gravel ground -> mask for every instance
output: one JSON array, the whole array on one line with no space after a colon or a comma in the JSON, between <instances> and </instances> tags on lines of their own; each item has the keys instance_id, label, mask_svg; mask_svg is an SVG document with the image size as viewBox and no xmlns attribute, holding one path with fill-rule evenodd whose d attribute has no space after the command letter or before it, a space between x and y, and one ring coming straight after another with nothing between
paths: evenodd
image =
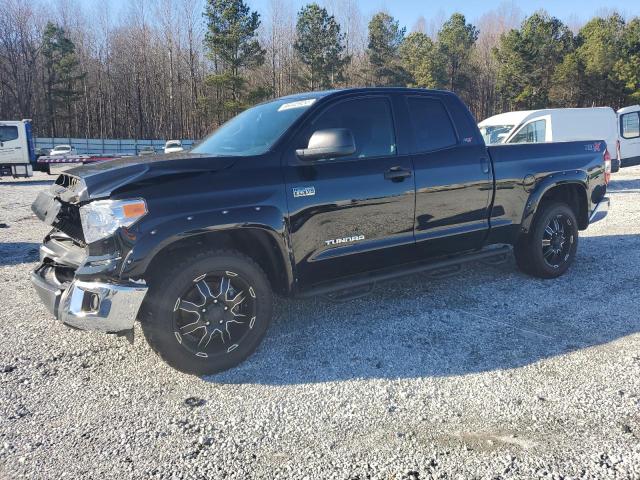
<instances>
[{"instance_id":1,"label":"gravel ground","mask_svg":"<svg viewBox=\"0 0 640 480\"><path fill-rule=\"evenodd\" d=\"M640 167L621 170L611 187L612 209L608 217L581 236L577 261L565 277L552 281L535 280L518 272L512 259L500 265L471 265L455 276L443 279L416 276L378 286L367 298L336 304L317 299L278 302L274 324L258 352L236 370L200 379L171 370L147 347L139 329L133 346L117 337L71 330L53 321L32 290L28 277L37 260L37 246L48 229L30 214L30 205L39 190L49 185L51 178L41 174L27 180L0 182L0 478L296 478L379 479L476 478L640 478L640 290Z\"/></svg>"}]
</instances>

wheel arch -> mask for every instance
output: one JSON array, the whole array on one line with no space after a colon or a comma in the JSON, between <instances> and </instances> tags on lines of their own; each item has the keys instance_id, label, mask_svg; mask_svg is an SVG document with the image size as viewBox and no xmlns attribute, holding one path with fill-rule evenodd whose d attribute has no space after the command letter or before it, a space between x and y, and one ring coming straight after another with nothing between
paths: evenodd
<instances>
[{"instance_id":1,"label":"wheel arch","mask_svg":"<svg viewBox=\"0 0 640 480\"><path fill-rule=\"evenodd\" d=\"M264 271L274 291L280 294L286 295L290 293L292 286L292 275L285 259L284 253L278 244L275 233L259 227L245 227L236 229L220 230L194 234L180 237L158 249L148 263L145 269L144 278L150 281L160 270L166 266L167 261L172 262L192 254L196 251L224 248L235 250L253 259Z\"/></svg>"},{"instance_id":2,"label":"wheel arch","mask_svg":"<svg viewBox=\"0 0 640 480\"><path fill-rule=\"evenodd\" d=\"M293 261L288 244L288 230L283 216L278 209L271 207L259 207L217 212L211 215L195 215L177 219L168 219L161 224L149 228L140 234L123 260L120 274L121 278L142 278L148 281L165 263L197 251L224 248L236 250L253 259L265 272L275 292L287 295L291 293L294 287Z\"/></svg>"},{"instance_id":3,"label":"wheel arch","mask_svg":"<svg viewBox=\"0 0 640 480\"><path fill-rule=\"evenodd\" d=\"M531 227L533 219L539 208L542 203L548 201L559 201L568 205L573 211L576 217L579 229L583 230L587 228L589 223L589 203L587 189L587 181L582 171L567 178L566 174L561 175L564 178L554 178L554 176L547 177L530 195L526 204L522 222L521 223L521 233L528 233Z\"/></svg>"}]
</instances>

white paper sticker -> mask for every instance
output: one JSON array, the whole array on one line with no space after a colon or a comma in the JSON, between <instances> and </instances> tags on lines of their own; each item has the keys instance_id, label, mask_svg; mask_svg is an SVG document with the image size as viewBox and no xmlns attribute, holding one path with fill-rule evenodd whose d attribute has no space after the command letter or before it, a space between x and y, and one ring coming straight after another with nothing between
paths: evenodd
<instances>
[{"instance_id":1,"label":"white paper sticker","mask_svg":"<svg viewBox=\"0 0 640 480\"><path fill-rule=\"evenodd\" d=\"M307 100L303 100L282 104L278 109L278 111L282 111L291 109L307 107L313 104L316 100L317 99L305 99Z\"/></svg>"}]
</instances>

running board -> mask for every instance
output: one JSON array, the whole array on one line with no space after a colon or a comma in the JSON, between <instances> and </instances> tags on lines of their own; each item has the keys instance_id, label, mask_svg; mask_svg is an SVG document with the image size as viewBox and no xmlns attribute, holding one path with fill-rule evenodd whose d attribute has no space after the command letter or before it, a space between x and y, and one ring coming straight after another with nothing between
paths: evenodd
<instances>
[{"instance_id":1,"label":"running board","mask_svg":"<svg viewBox=\"0 0 640 480\"><path fill-rule=\"evenodd\" d=\"M504 257L511 252L512 246L507 245L483 250L465 254L451 258L451 257L436 261L405 264L362 274L348 277L329 283L319 284L301 292L296 296L303 297L324 296L336 292L353 290L365 286L409 275L437 270L441 271L448 268L458 271L461 264L498 257ZM343 300L350 297L346 295Z\"/></svg>"}]
</instances>

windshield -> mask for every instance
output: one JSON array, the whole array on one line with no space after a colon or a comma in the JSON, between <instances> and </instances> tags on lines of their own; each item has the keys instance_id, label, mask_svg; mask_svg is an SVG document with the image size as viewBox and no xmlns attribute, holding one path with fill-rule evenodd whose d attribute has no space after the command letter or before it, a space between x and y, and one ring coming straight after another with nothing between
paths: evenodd
<instances>
[{"instance_id":1,"label":"windshield","mask_svg":"<svg viewBox=\"0 0 640 480\"><path fill-rule=\"evenodd\" d=\"M480 131L487 145L492 144L496 144L503 143L508 137L515 125L489 125L487 126L480 127Z\"/></svg>"},{"instance_id":2,"label":"windshield","mask_svg":"<svg viewBox=\"0 0 640 480\"><path fill-rule=\"evenodd\" d=\"M263 154L269 150L286 130L314 103L315 98L301 100L281 99L258 105L241 113L227 122L206 138L191 151L196 153L230 156L247 156Z\"/></svg>"}]
</instances>

